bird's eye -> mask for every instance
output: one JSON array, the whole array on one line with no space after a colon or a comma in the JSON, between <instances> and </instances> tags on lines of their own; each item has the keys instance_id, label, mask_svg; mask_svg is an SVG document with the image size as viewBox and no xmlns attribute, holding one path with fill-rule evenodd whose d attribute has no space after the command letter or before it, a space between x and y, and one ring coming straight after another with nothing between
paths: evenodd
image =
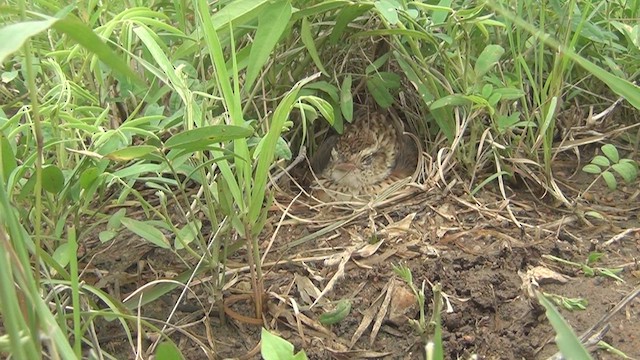
<instances>
[{"instance_id":1,"label":"bird's eye","mask_svg":"<svg viewBox=\"0 0 640 360\"><path fill-rule=\"evenodd\" d=\"M366 166L371 165L373 158L373 154L371 154L364 156L362 159L362 164Z\"/></svg>"}]
</instances>

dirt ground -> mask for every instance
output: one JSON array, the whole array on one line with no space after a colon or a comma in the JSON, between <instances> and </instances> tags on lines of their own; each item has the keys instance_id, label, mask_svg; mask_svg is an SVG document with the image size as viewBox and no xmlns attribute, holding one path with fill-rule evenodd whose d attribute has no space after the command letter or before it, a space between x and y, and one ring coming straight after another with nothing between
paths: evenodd
<instances>
[{"instance_id":1,"label":"dirt ground","mask_svg":"<svg viewBox=\"0 0 640 360\"><path fill-rule=\"evenodd\" d=\"M498 187L487 187L473 198L459 185L448 191L438 186L412 190L408 195L385 206L368 204L355 209L334 206L312 209L295 204L282 216L290 198L278 196L260 245L262 253L267 253L264 269L264 325L296 346L296 350L304 349L310 359L424 359L424 343L408 319L419 318L415 298L392 268L401 264L411 269L415 286L424 288L427 321L433 308L431 284L439 284L447 301L442 316L444 346L447 359L469 359L474 355L482 359L546 359L555 354L554 333L541 306L527 293L530 277L545 269L554 276L536 276L542 292L588 301L584 310L570 310L559 306L560 311L579 336L598 323L601 318L613 313L602 340L631 358L640 359L640 301L637 297L613 314L615 305L640 286L640 219L639 182L611 191L598 184L571 210L543 194L534 196L525 188L507 187L508 204L501 196ZM176 305L181 287L140 308L141 314L159 328L164 320L171 324L166 331L188 359L219 358L260 358L255 351L262 328L243 317L254 317L254 303L247 298L251 288L243 249L230 257L225 292L226 324L221 324L218 304L212 305L210 273L205 272L193 282L186 298ZM88 267L86 281L122 299L152 280L174 278L187 268L174 254L148 245L124 233L116 242L93 247L87 244L84 265ZM119 358L133 358L130 347L123 342L124 332L119 322L102 322L97 336ZM593 267L622 268L622 282L603 276L587 277L581 269L553 260L550 256L583 264L592 251L605 254ZM556 170L561 188L569 192L586 188L594 178L575 170L577 164L567 161ZM351 302L351 313L335 325L320 325L319 317L345 298ZM601 349L592 353L595 359L620 359L624 358ZM150 330L143 337L145 347L159 336ZM598 211L605 219L589 217L587 211ZM332 224L339 224L321 235L312 235ZM353 218L341 226L340 220Z\"/></svg>"}]
</instances>

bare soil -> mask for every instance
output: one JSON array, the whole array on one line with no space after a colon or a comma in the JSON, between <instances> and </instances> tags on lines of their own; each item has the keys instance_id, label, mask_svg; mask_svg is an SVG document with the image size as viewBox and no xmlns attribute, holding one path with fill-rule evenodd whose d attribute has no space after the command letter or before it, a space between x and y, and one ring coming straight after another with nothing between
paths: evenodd
<instances>
[{"instance_id":1,"label":"bare soil","mask_svg":"<svg viewBox=\"0 0 640 360\"><path fill-rule=\"evenodd\" d=\"M446 191L438 187L418 190L384 207L366 206L360 211L342 210L335 206L313 211L297 203L289 209L289 216L281 216L290 198L280 195L260 244L262 253L268 252L264 268L264 317L259 323L293 343L297 350L304 349L310 359L424 359L424 339L409 322L419 317L414 297L392 268L400 263L412 271L414 285L425 288L427 320L433 309L431 284L440 284L447 303L442 315L444 347L447 359L469 359L472 354L485 359L545 359L555 353L554 333L541 306L526 291L532 286L527 276L543 268L566 277L564 283L546 277L538 278L540 292L587 300L586 310L558 309L579 336L611 312L615 305L640 286L640 219L639 182L611 191L598 184L571 210L543 194L531 195L528 189L511 184L507 190L508 204L496 188L487 187L473 199L463 190ZM165 320L170 324L165 331L188 359L219 358L260 358L255 349L259 342L261 326L248 323L255 313L244 249L232 254L227 265L229 286L224 289L226 323L221 322L219 302L213 301L211 272L202 272L179 303L180 287L141 307L141 315L159 329ZM124 232L116 241L96 246L86 242L84 261L87 271L84 280L121 300L153 280L175 278L194 264L194 260L181 261L171 252L156 248ZM636 297L612 316L602 339L631 358L640 359L640 301ZM102 344L118 358L134 358L120 323L102 321L97 333ZM603 276L586 276L581 269L549 259L548 255L582 264L592 252L605 253L594 267L621 268L622 282ZM563 189L585 189L594 178L575 171L576 165L569 162L556 170ZM321 325L318 318L344 298L352 302L350 314L335 325ZM301 244L297 241L353 213L359 216L345 224ZM148 331L142 335L144 350L158 337L158 332ZM600 349L592 353L595 359L617 359L622 358ZM587 211L598 211L604 219L589 217ZM628 229L635 229L612 241L608 241ZM309 306L325 291L315 306Z\"/></svg>"}]
</instances>

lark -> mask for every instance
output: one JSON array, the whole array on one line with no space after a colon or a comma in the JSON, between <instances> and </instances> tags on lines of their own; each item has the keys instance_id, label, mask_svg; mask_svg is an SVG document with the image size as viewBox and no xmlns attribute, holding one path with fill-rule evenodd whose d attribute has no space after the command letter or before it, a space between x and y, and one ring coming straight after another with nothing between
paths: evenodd
<instances>
[{"instance_id":1,"label":"lark","mask_svg":"<svg viewBox=\"0 0 640 360\"><path fill-rule=\"evenodd\" d=\"M415 170L417 162L417 154L415 144L412 138L402 133L402 129L397 126L390 117L380 113L376 112L362 115L355 119L353 124L349 125L342 136L335 136L328 139L321 145L312 161L312 167L318 178L312 187L314 193L323 201L336 200L367 199L378 194L399 180L412 175Z\"/></svg>"}]
</instances>

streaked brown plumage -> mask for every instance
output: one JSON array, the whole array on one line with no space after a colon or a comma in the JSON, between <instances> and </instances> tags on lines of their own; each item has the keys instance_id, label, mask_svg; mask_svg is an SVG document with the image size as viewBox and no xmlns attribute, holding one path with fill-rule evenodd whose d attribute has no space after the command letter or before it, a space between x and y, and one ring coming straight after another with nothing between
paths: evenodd
<instances>
[{"instance_id":1,"label":"streaked brown plumage","mask_svg":"<svg viewBox=\"0 0 640 360\"><path fill-rule=\"evenodd\" d=\"M318 179L312 187L316 195L325 201L332 200L347 200L355 198L364 198L376 195L395 182L412 174L416 168L417 156L413 140L407 136L402 134L402 129L395 125L391 118L380 113L360 114L353 124L348 126L342 136L334 136L323 143L312 160L312 165Z\"/></svg>"}]
</instances>

